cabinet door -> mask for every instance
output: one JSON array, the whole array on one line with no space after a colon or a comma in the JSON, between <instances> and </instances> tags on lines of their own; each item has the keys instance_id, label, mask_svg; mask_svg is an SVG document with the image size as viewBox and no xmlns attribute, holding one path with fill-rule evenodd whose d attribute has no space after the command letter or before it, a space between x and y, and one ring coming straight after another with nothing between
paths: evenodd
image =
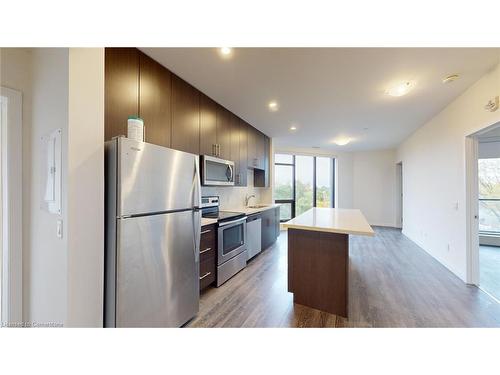
<instances>
[{"instance_id":1,"label":"cabinet door","mask_svg":"<svg viewBox=\"0 0 500 375\"><path fill-rule=\"evenodd\" d=\"M275 235L275 240L279 237L280 233L280 208L279 206L274 209L274 217Z\"/></svg>"},{"instance_id":2,"label":"cabinet door","mask_svg":"<svg viewBox=\"0 0 500 375\"><path fill-rule=\"evenodd\" d=\"M140 74L139 87L140 117L144 120L145 128L145 141L165 147L171 147L171 73L161 65L149 57L140 52Z\"/></svg>"},{"instance_id":3,"label":"cabinet door","mask_svg":"<svg viewBox=\"0 0 500 375\"><path fill-rule=\"evenodd\" d=\"M127 134L127 122L128 116L137 116L139 113L139 57L138 50L134 48L105 48L105 140L109 140L115 136Z\"/></svg>"},{"instance_id":4,"label":"cabinet door","mask_svg":"<svg viewBox=\"0 0 500 375\"><path fill-rule=\"evenodd\" d=\"M239 169L238 186L247 186L247 174L248 170L247 153L248 148L247 141L248 140L247 133L247 125L241 120L239 120Z\"/></svg>"},{"instance_id":5,"label":"cabinet door","mask_svg":"<svg viewBox=\"0 0 500 375\"><path fill-rule=\"evenodd\" d=\"M247 136L248 140L247 143L248 147L247 152L247 163L248 167L253 168L257 167L258 163L257 162L257 156L256 152L257 148L257 132L254 128L247 124L246 123L247 129Z\"/></svg>"},{"instance_id":6,"label":"cabinet door","mask_svg":"<svg viewBox=\"0 0 500 375\"><path fill-rule=\"evenodd\" d=\"M274 210L267 210L262 212L261 233L261 243L262 251L266 249L274 243L275 228L272 223L274 215Z\"/></svg>"},{"instance_id":7,"label":"cabinet door","mask_svg":"<svg viewBox=\"0 0 500 375\"><path fill-rule=\"evenodd\" d=\"M230 118L231 145L231 149L230 158L235 164L234 172L235 178L235 185L240 186L240 174L241 176L240 167L240 158L239 154L240 150L240 143L239 141L240 135L239 118L235 115L231 113Z\"/></svg>"},{"instance_id":8,"label":"cabinet door","mask_svg":"<svg viewBox=\"0 0 500 375\"><path fill-rule=\"evenodd\" d=\"M199 91L175 75L172 75L172 148L183 151L195 154L199 154L200 125L199 98Z\"/></svg>"},{"instance_id":9,"label":"cabinet door","mask_svg":"<svg viewBox=\"0 0 500 375\"><path fill-rule=\"evenodd\" d=\"M223 159L230 160L231 158L231 114L228 110L221 106L218 106L217 111L217 134L218 154L217 156Z\"/></svg>"},{"instance_id":10,"label":"cabinet door","mask_svg":"<svg viewBox=\"0 0 500 375\"><path fill-rule=\"evenodd\" d=\"M263 166L264 170L265 181L264 183L265 187L269 187L270 185L270 138L266 136L264 136L264 162Z\"/></svg>"},{"instance_id":11,"label":"cabinet door","mask_svg":"<svg viewBox=\"0 0 500 375\"><path fill-rule=\"evenodd\" d=\"M215 147L217 140L217 104L211 99L204 94L200 94L200 154L216 156Z\"/></svg>"},{"instance_id":12,"label":"cabinet door","mask_svg":"<svg viewBox=\"0 0 500 375\"><path fill-rule=\"evenodd\" d=\"M256 139L256 153L257 163L256 167L263 170L265 169L265 142L266 136L262 133L258 131L257 130Z\"/></svg>"}]
</instances>

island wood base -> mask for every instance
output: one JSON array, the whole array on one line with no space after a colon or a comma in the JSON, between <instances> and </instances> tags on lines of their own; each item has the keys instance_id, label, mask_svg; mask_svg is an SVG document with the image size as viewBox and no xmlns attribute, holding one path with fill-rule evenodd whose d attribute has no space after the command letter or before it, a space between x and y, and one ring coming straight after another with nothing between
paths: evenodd
<instances>
[{"instance_id":1,"label":"island wood base","mask_svg":"<svg viewBox=\"0 0 500 375\"><path fill-rule=\"evenodd\" d=\"M288 291L294 294L294 302L303 305L347 318L348 314L348 264L349 235L345 234L322 232L288 228Z\"/></svg>"}]
</instances>

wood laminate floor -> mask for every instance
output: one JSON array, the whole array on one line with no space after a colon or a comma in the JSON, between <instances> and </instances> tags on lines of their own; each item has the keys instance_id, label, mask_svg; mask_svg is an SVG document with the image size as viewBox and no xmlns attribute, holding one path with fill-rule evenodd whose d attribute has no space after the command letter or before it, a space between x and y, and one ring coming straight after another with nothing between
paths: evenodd
<instances>
[{"instance_id":1,"label":"wood laminate floor","mask_svg":"<svg viewBox=\"0 0 500 375\"><path fill-rule=\"evenodd\" d=\"M499 300L500 300L500 247L488 246L480 246L480 287L489 293Z\"/></svg>"},{"instance_id":2,"label":"wood laminate floor","mask_svg":"<svg viewBox=\"0 0 500 375\"><path fill-rule=\"evenodd\" d=\"M500 305L479 289L465 284L438 262L406 237L398 229L375 227L375 237L350 236L349 320L293 303L291 294L287 292L287 232L282 232L276 244L253 259L246 268L219 288L210 288L201 295L199 314L186 326L191 327L500 327Z\"/></svg>"}]
</instances>

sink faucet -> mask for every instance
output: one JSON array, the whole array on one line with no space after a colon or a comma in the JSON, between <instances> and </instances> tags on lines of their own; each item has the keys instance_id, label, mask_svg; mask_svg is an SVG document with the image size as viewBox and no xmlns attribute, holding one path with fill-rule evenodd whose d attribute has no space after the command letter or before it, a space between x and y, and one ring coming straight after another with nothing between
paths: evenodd
<instances>
[{"instance_id":1,"label":"sink faucet","mask_svg":"<svg viewBox=\"0 0 500 375\"><path fill-rule=\"evenodd\" d=\"M252 197L255 198L255 195L251 194L253 195L248 196L248 194L245 198L245 206L248 207L249 203L249 202Z\"/></svg>"}]
</instances>

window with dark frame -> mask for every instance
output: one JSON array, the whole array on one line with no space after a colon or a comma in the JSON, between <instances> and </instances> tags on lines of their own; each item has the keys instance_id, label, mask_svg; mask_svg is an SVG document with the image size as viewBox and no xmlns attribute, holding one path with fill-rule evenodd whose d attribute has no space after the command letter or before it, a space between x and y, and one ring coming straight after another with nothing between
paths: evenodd
<instances>
[{"instance_id":1,"label":"window with dark frame","mask_svg":"<svg viewBox=\"0 0 500 375\"><path fill-rule=\"evenodd\" d=\"M479 194L479 233L483 235L492 235L496 236L500 235L500 158L486 158L478 160Z\"/></svg>"},{"instance_id":2,"label":"window with dark frame","mask_svg":"<svg viewBox=\"0 0 500 375\"><path fill-rule=\"evenodd\" d=\"M280 215L280 221L287 221L304 212L313 207L334 207L335 188L334 184L335 178L335 159L330 157L283 154L275 154L275 203L281 204Z\"/></svg>"}]
</instances>

